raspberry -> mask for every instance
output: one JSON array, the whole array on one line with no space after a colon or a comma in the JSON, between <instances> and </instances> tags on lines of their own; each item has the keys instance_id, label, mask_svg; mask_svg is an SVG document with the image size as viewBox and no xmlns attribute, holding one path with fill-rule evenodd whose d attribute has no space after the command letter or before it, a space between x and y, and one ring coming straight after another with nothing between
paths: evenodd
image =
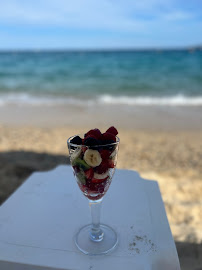
<instances>
[{"instance_id":1,"label":"raspberry","mask_svg":"<svg viewBox=\"0 0 202 270\"><path fill-rule=\"evenodd\" d=\"M99 140L101 138L102 134L100 130L96 128L94 129L93 129L87 132L84 137L90 136L89 135L94 137Z\"/></svg>"},{"instance_id":2,"label":"raspberry","mask_svg":"<svg viewBox=\"0 0 202 270\"><path fill-rule=\"evenodd\" d=\"M102 134L102 140L105 141L111 141L116 142L116 138L114 134L107 132L106 132Z\"/></svg>"},{"instance_id":3,"label":"raspberry","mask_svg":"<svg viewBox=\"0 0 202 270\"><path fill-rule=\"evenodd\" d=\"M112 126L105 132L110 133L116 136L118 133L117 129L113 126Z\"/></svg>"}]
</instances>

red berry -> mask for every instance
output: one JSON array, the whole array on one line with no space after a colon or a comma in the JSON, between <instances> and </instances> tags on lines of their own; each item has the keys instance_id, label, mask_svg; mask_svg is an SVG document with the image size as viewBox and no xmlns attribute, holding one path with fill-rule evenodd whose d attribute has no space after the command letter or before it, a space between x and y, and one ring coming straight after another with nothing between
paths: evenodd
<instances>
[{"instance_id":1,"label":"red berry","mask_svg":"<svg viewBox=\"0 0 202 270\"><path fill-rule=\"evenodd\" d=\"M94 174L94 172L92 168L89 169L85 171L85 175L87 179L92 179L92 178Z\"/></svg>"},{"instance_id":2,"label":"red berry","mask_svg":"<svg viewBox=\"0 0 202 270\"><path fill-rule=\"evenodd\" d=\"M104 160L108 159L111 153L111 151L103 149L103 150L100 151L100 154L102 158L102 160Z\"/></svg>"},{"instance_id":3,"label":"red berry","mask_svg":"<svg viewBox=\"0 0 202 270\"><path fill-rule=\"evenodd\" d=\"M98 166L95 168L95 171L99 174L105 173L109 168L109 166L108 161L104 161L106 162L103 162Z\"/></svg>"},{"instance_id":4,"label":"red berry","mask_svg":"<svg viewBox=\"0 0 202 270\"><path fill-rule=\"evenodd\" d=\"M97 140L96 136L92 134L89 134L85 136L84 141L84 143L86 139L91 138L96 139Z\"/></svg>"},{"instance_id":5,"label":"red berry","mask_svg":"<svg viewBox=\"0 0 202 270\"><path fill-rule=\"evenodd\" d=\"M102 140L110 140L116 142L116 138L114 134L107 132L106 132L102 134Z\"/></svg>"},{"instance_id":6,"label":"red berry","mask_svg":"<svg viewBox=\"0 0 202 270\"><path fill-rule=\"evenodd\" d=\"M93 178L92 181L94 183L101 183L107 180L109 176L105 177L107 178L99 179Z\"/></svg>"},{"instance_id":7,"label":"red berry","mask_svg":"<svg viewBox=\"0 0 202 270\"><path fill-rule=\"evenodd\" d=\"M112 160L108 160L108 168L114 168L115 166L114 161Z\"/></svg>"},{"instance_id":8,"label":"red berry","mask_svg":"<svg viewBox=\"0 0 202 270\"><path fill-rule=\"evenodd\" d=\"M91 130L90 130L85 134L85 138L86 137L90 135L91 138L92 136L96 138L98 140L101 138L102 134L100 130L96 128Z\"/></svg>"},{"instance_id":9,"label":"red berry","mask_svg":"<svg viewBox=\"0 0 202 270\"><path fill-rule=\"evenodd\" d=\"M88 148L89 147L84 146L83 145L81 149L84 155L84 153L85 153Z\"/></svg>"},{"instance_id":10,"label":"red berry","mask_svg":"<svg viewBox=\"0 0 202 270\"><path fill-rule=\"evenodd\" d=\"M116 136L118 133L117 129L113 126L111 126L106 132L110 133Z\"/></svg>"}]
</instances>

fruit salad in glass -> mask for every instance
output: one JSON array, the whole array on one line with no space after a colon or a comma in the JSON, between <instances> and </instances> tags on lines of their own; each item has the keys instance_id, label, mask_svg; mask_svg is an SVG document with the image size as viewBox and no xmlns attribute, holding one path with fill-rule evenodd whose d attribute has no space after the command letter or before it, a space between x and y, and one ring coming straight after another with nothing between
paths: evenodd
<instances>
[{"instance_id":1,"label":"fruit salad in glass","mask_svg":"<svg viewBox=\"0 0 202 270\"><path fill-rule=\"evenodd\" d=\"M112 126L103 133L97 128L89 130L88 132L83 135L77 135L70 137L67 141L71 163L75 177L80 188L84 195L87 197L91 211L92 223L84 226L79 230L75 236L75 243L79 250L88 255L95 255L106 254L111 251L117 246L118 240L117 233L109 226L104 224L100 224L100 212L102 200L108 189L111 183L113 175L115 171L117 160L119 142L119 138L117 136L118 132L116 128Z\"/></svg>"},{"instance_id":2,"label":"fruit salad in glass","mask_svg":"<svg viewBox=\"0 0 202 270\"><path fill-rule=\"evenodd\" d=\"M119 140L117 136L118 132L115 127L110 127L107 131L103 133L98 129L93 129L84 134L84 136L78 135L74 136L69 139L70 144L68 145L70 153L70 161L79 186L81 190L85 196L92 200L97 200L103 197L107 191L111 183L111 181L117 161L118 144Z\"/></svg>"}]
</instances>

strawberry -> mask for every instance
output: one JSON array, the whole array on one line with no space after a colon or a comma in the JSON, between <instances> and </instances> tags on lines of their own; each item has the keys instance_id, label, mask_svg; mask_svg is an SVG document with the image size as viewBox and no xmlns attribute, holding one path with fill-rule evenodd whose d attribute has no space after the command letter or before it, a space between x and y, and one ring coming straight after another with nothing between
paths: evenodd
<instances>
[{"instance_id":1,"label":"strawberry","mask_svg":"<svg viewBox=\"0 0 202 270\"><path fill-rule=\"evenodd\" d=\"M99 179L93 178L92 181L92 183L101 183L107 180L109 176L105 177L107 178Z\"/></svg>"},{"instance_id":2,"label":"strawberry","mask_svg":"<svg viewBox=\"0 0 202 270\"><path fill-rule=\"evenodd\" d=\"M117 129L113 126L112 126L105 132L110 133L116 136L118 133Z\"/></svg>"},{"instance_id":3,"label":"strawberry","mask_svg":"<svg viewBox=\"0 0 202 270\"><path fill-rule=\"evenodd\" d=\"M112 167L109 167L108 161L104 161L106 162L103 162L98 166L95 168L96 172L96 173L100 174L104 173L110 168Z\"/></svg>"},{"instance_id":4,"label":"strawberry","mask_svg":"<svg viewBox=\"0 0 202 270\"><path fill-rule=\"evenodd\" d=\"M94 174L94 172L92 168L89 169L84 172L87 179L92 179Z\"/></svg>"},{"instance_id":5,"label":"strawberry","mask_svg":"<svg viewBox=\"0 0 202 270\"><path fill-rule=\"evenodd\" d=\"M114 168L115 166L114 161L112 160L108 160L108 168Z\"/></svg>"},{"instance_id":6,"label":"strawberry","mask_svg":"<svg viewBox=\"0 0 202 270\"><path fill-rule=\"evenodd\" d=\"M91 138L92 136L96 138L98 140L101 138L102 134L100 130L96 128L91 130L90 130L86 133L84 137L86 138L86 137L90 135Z\"/></svg>"},{"instance_id":7,"label":"strawberry","mask_svg":"<svg viewBox=\"0 0 202 270\"><path fill-rule=\"evenodd\" d=\"M103 149L100 151L100 154L102 158L102 160L107 160L109 157L111 153L111 151Z\"/></svg>"}]
</instances>

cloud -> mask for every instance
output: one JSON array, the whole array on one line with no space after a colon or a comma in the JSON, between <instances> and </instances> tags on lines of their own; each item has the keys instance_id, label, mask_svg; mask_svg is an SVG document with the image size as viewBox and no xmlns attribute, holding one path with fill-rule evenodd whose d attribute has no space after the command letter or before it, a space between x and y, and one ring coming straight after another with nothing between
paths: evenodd
<instances>
[{"instance_id":1,"label":"cloud","mask_svg":"<svg viewBox=\"0 0 202 270\"><path fill-rule=\"evenodd\" d=\"M142 22L139 20L135 20L127 17L124 10L120 9L117 5L112 2L104 0L103 1L83 0L76 0L71 2L62 0L58 1L54 0L34 1L25 1L9 0L1 4L0 15L1 21L8 23L17 23L21 24L25 23L32 24L43 25L47 26L48 25L52 26L52 25L68 27L73 27L107 29L134 29L142 27Z\"/></svg>"},{"instance_id":2,"label":"cloud","mask_svg":"<svg viewBox=\"0 0 202 270\"><path fill-rule=\"evenodd\" d=\"M139 1L129 0L104 0L100 1L92 0L76 0L72 1L60 0L32 0L28 1L22 0L8 0L1 3L0 16L0 21L5 23L24 24L31 24L41 26L60 26L70 28L104 29L110 31L130 31L134 32L138 31L142 31L148 27L147 23L155 20L159 22L163 20L171 21L175 21L184 19L188 19L192 17L191 13L187 13L182 10L175 10L174 4L174 0L170 1L164 1L162 5L162 0L143 0Z\"/></svg>"},{"instance_id":3,"label":"cloud","mask_svg":"<svg viewBox=\"0 0 202 270\"><path fill-rule=\"evenodd\" d=\"M59 47L80 47L84 46L89 47L130 47L141 46L146 47L159 45L160 46L183 45L185 41L188 44L193 41L193 43L201 43L201 37L200 32L202 21L202 6L201 1L195 0L191 1L177 0L143 0L139 1L129 0L76 0L72 1L62 0L7 0L1 1L0 10L0 36L1 42L0 47L4 47L13 45L19 47L24 43L24 47L48 47L52 46Z\"/></svg>"}]
</instances>

